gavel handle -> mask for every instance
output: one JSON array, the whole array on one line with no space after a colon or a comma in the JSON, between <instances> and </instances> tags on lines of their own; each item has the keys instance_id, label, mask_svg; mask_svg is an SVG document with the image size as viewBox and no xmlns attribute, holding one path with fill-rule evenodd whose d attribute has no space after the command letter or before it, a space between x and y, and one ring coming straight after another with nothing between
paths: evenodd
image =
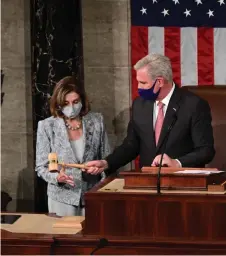
<instances>
[{"instance_id":1,"label":"gavel handle","mask_svg":"<svg viewBox=\"0 0 226 256\"><path fill-rule=\"evenodd\" d=\"M58 165L62 165L60 166L65 167L78 168L81 169L88 169L88 167L84 164L70 164L58 163Z\"/></svg>"}]
</instances>

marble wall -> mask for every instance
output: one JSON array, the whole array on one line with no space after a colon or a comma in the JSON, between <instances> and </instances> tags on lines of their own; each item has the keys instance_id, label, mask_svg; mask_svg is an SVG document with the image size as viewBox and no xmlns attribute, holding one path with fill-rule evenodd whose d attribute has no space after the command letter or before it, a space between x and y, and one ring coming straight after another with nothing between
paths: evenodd
<instances>
[{"instance_id":1,"label":"marble wall","mask_svg":"<svg viewBox=\"0 0 226 256\"><path fill-rule=\"evenodd\" d=\"M74 75L83 84L82 36L82 32L80 4L80 0L61 1L63 0L33 0L33 4L31 7L33 12L32 17L32 31L33 67L33 87L35 130L38 121L50 116L49 107L49 99L57 82L65 76Z\"/></svg>"},{"instance_id":2,"label":"marble wall","mask_svg":"<svg viewBox=\"0 0 226 256\"><path fill-rule=\"evenodd\" d=\"M83 43L84 61L84 76L85 86L91 101L93 110L102 112L104 116L107 129L112 147L119 145L125 137L130 114L129 108L131 104L130 77L130 0L82 0ZM125 170L131 167L126 166Z\"/></svg>"},{"instance_id":3,"label":"marble wall","mask_svg":"<svg viewBox=\"0 0 226 256\"><path fill-rule=\"evenodd\" d=\"M1 190L9 194L14 199L10 202L8 210L23 210L24 205L27 211L33 210L34 186L34 177L33 166L34 162L33 153L33 129L32 110L31 69L30 34L30 7L27 0L1 0L2 13L1 18L1 68L4 73L3 91L4 95L1 111Z\"/></svg>"}]
</instances>

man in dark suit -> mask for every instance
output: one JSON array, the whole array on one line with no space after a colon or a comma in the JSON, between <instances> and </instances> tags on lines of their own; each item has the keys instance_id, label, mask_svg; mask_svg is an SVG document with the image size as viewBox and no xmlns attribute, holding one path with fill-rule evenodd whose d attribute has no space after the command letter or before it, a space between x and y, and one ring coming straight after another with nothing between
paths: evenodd
<instances>
[{"instance_id":1,"label":"man in dark suit","mask_svg":"<svg viewBox=\"0 0 226 256\"><path fill-rule=\"evenodd\" d=\"M211 113L208 103L204 100L188 91L181 89L174 84L171 65L169 58L165 56L157 54L147 55L134 66L138 83L138 91L140 96L134 100L132 107L132 115L128 127L127 136L118 148L104 160L92 161L87 163L89 173L97 174L105 170L108 174L115 171L120 167L128 163L140 155L140 167L147 166L159 166L161 155L164 149L164 155L162 164L171 167L203 167L212 160L215 155L213 133L211 123ZM164 148L164 139L171 124L174 124L170 132L167 143Z\"/></svg>"}]
</instances>

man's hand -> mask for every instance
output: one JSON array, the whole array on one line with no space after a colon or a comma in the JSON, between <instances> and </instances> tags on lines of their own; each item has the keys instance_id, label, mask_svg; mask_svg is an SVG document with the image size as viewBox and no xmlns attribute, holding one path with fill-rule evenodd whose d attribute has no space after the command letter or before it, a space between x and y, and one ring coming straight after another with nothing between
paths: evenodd
<instances>
[{"instance_id":1,"label":"man's hand","mask_svg":"<svg viewBox=\"0 0 226 256\"><path fill-rule=\"evenodd\" d=\"M57 177L57 181L60 183L64 183L68 184L72 186L75 186L73 176L69 175L69 176L65 174L64 169L65 168L62 168L59 173Z\"/></svg>"},{"instance_id":2,"label":"man's hand","mask_svg":"<svg viewBox=\"0 0 226 256\"><path fill-rule=\"evenodd\" d=\"M162 166L166 165L164 166L179 168L181 167L178 161L175 159L170 158L167 154L165 154L163 155ZM152 163L152 166L159 166L160 164L161 155L159 155L155 157Z\"/></svg>"},{"instance_id":3,"label":"man's hand","mask_svg":"<svg viewBox=\"0 0 226 256\"><path fill-rule=\"evenodd\" d=\"M91 161L86 163L85 165L90 168L87 169L83 171L85 171L90 174L95 175L99 174L104 171L104 170L108 168L108 164L106 160L94 160L96 161Z\"/></svg>"}]
</instances>

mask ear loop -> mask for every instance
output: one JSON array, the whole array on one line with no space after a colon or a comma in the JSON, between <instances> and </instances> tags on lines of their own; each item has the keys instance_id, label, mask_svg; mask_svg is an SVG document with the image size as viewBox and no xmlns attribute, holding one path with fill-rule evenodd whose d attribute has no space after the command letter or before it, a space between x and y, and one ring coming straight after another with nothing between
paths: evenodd
<instances>
[{"instance_id":1,"label":"mask ear loop","mask_svg":"<svg viewBox=\"0 0 226 256\"><path fill-rule=\"evenodd\" d=\"M59 105L56 109L58 113L59 113L64 115L62 111L62 107L60 106Z\"/></svg>"},{"instance_id":2,"label":"mask ear loop","mask_svg":"<svg viewBox=\"0 0 226 256\"><path fill-rule=\"evenodd\" d=\"M156 77L154 84L153 85L153 93L155 88L155 87L158 80ZM158 91L155 93L158 93L160 91L161 87L160 87Z\"/></svg>"},{"instance_id":3,"label":"mask ear loop","mask_svg":"<svg viewBox=\"0 0 226 256\"><path fill-rule=\"evenodd\" d=\"M155 79L155 82L153 84L153 91L155 89L155 85L156 85L158 79Z\"/></svg>"}]
</instances>

